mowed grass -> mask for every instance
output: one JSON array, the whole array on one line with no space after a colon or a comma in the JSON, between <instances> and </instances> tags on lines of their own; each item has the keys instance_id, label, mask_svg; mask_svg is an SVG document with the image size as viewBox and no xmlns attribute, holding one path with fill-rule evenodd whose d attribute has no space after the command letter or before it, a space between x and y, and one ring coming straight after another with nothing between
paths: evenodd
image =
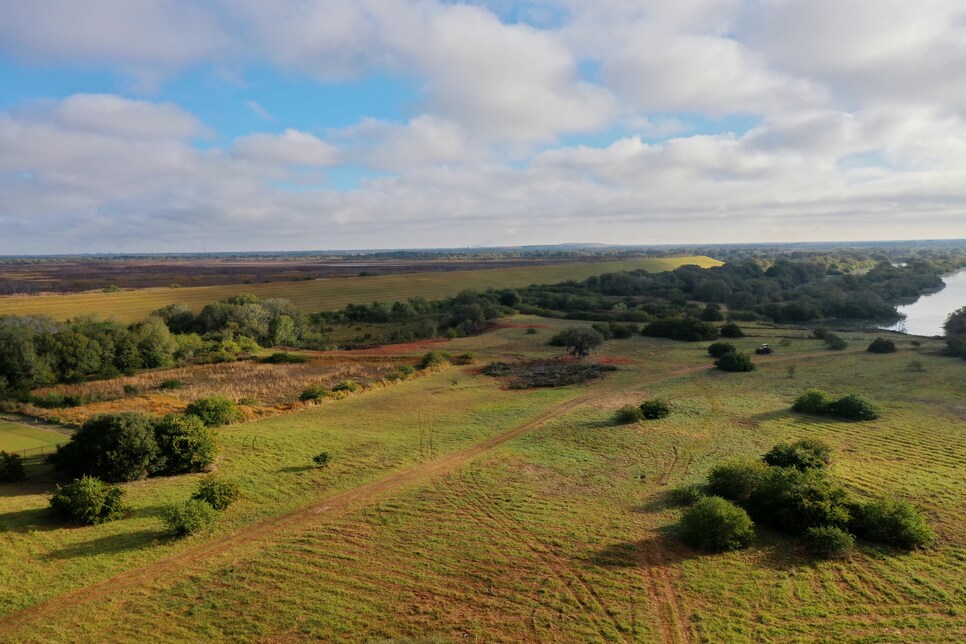
<instances>
[{"instance_id":1,"label":"mowed grass","mask_svg":"<svg viewBox=\"0 0 966 644\"><path fill-rule=\"evenodd\" d=\"M339 309L350 303L391 302L419 296L431 299L447 297L466 289L510 288L569 280L580 280L603 273L642 269L652 272L661 272L689 264L707 267L721 265L718 260L702 256L671 258L643 258L605 262L593 262L526 267L325 279L308 281L184 288L153 288L110 293L96 292L0 297L0 315L44 315L61 320L99 312L125 324L141 320L155 310L172 303L183 303L198 312L207 304L241 293L251 293L261 298L281 298L290 300L303 311L310 312Z\"/></svg>"},{"instance_id":2,"label":"mowed grass","mask_svg":"<svg viewBox=\"0 0 966 644\"><path fill-rule=\"evenodd\" d=\"M34 427L28 424L0 419L0 450L10 452L16 452L54 446L66 442L69 438L69 434L42 427Z\"/></svg>"},{"instance_id":3,"label":"mowed grass","mask_svg":"<svg viewBox=\"0 0 966 644\"><path fill-rule=\"evenodd\" d=\"M432 456L400 448L392 435L421 436L411 425L466 426L466 435L449 437L448 445L464 444L570 396L594 391L595 399L479 457L447 476L405 487L355 511L326 517L156 578L152 583L91 604L70 605L8 636L15 640L144 639L167 641L202 638L280 640L478 639L484 641L961 641L966 611L966 494L960 485L966 466L964 362L935 355L938 343L889 355L826 352L818 341L796 337L754 373L727 374L707 369L706 343L684 344L638 337L606 344L603 357L623 363L622 370L603 382L551 392L498 391L491 381L456 369L367 395L309 413L327 414L327 424L303 414L228 429L233 436L221 467L246 482L246 505L228 512L220 531L277 510L261 507L277 495L281 507L293 507L370 476ZM858 496L893 493L924 508L940 537L936 546L911 554L863 544L849 562L813 562L796 541L763 529L750 550L706 556L679 545L669 530L681 512L665 503L671 487L701 480L713 465L735 457L758 457L776 442L807 436L822 438L834 447L833 472ZM836 393L858 391L882 406L882 419L868 423L844 423L790 413L792 398L811 385ZM546 324L535 337L513 327L451 343L452 350L474 349L480 356L546 355L545 339L564 322L520 318L517 322ZM280 472L313 451L303 445L316 431L358 447L335 483L316 490L327 471ZM147 555L109 546L94 554L70 551L59 562L91 577L94 561L113 568L135 565L175 546L157 540L154 519L139 529L151 531ZM618 426L609 420L617 405L657 395L671 401L675 412L665 420ZM111 525L129 534L136 528L131 519ZM853 333L854 347L864 347L872 336ZM89 541L103 527L78 529ZM922 361L923 372L909 367L913 358ZM129 486L159 486L159 480ZM165 482L188 487L189 480Z\"/></svg>"}]
</instances>

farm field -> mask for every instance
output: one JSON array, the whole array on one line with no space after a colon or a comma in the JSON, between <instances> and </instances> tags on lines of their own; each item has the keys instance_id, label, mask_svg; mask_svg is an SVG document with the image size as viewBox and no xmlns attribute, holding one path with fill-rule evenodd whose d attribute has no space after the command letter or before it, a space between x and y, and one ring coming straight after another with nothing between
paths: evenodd
<instances>
[{"instance_id":1,"label":"farm field","mask_svg":"<svg viewBox=\"0 0 966 644\"><path fill-rule=\"evenodd\" d=\"M629 260L459 271L443 273L420 273L257 284L184 288L158 288L124 291L112 293L94 292L0 297L0 315L46 315L59 320L102 312L122 323L128 323L142 320L155 310L171 303L184 303L198 313L206 304L240 293L251 293L261 298L281 298L290 300L304 312L339 309L350 303L366 303L374 301L396 301L418 296L433 299L454 295L464 289L476 289L521 287L536 283L554 283L567 280L581 280L601 273L643 269L654 272L670 270L688 263L706 267L721 265L719 261L702 256L671 258L641 258Z\"/></svg>"},{"instance_id":2,"label":"farm field","mask_svg":"<svg viewBox=\"0 0 966 644\"><path fill-rule=\"evenodd\" d=\"M757 328L735 343L745 351L766 340L778 349L749 374L712 370L705 343L684 343L640 337L607 342L596 358L621 369L589 384L544 390L508 390L473 367L456 367L290 414L219 429L223 447L217 470L241 483L245 497L226 512L213 532L175 542L160 535L159 506L190 494L197 475L124 484L134 514L127 519L89 528L64 528L46 519L46 496L52 484L42 476L0 490L0 640L11 641L138 639L352 640L420 639L503 641L958 641L966 634L966 493L960 485L966 462L964 362L937 355L940 343L926 339L918 351L896 334L900 352L872 355L863 350L874 335L844 332L852 347L836 353L794 329ZM796 541L761 528L751 549L719 555L702 555L680 544L668 531L681 512L665 501L668 489L701 480L714 464L736 456L757 457L780 440L819 437L834 448L832 471L858 496L894 493L923 507L939 537L936 545L913 554L862 544L849 561L814 562ZM450 352L473 351L480 362L559 354L545 340L569 322L517 316L492 332L437 345ZM848 423L793 414L789 408L793 397L812 385L834 393L856 391L876 400L884 413L876 422ZM674 412L664 420L616 426L610 419L617 406L659 396L671 403ZM310 457L322 448L334 453L333 465L323 470L310 467Z\"/></svg>"}]
</instances>

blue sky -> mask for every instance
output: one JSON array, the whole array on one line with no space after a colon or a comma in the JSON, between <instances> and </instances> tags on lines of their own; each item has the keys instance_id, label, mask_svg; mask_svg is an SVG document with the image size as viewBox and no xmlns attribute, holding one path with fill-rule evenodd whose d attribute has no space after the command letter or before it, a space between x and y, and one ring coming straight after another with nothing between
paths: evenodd
<instances>
[{"instance_id":1,"label":"blue sky","mask_svg":"<svg viewBox=\"0 0 966 644\"><path fill-rule=\"evenodd\" d=\"M192 249L201 236L212 250L473 246L576 242L677 243L966 236L962 174L966 167L966 15L960 1L932 0L917 5L891 0L815 0L811 2L556 0L459 2L434 0L306 0L284 8L262 0L92 0L82 5L70 0L0 1L0 254Z\"/></svg>"}]
</instances>

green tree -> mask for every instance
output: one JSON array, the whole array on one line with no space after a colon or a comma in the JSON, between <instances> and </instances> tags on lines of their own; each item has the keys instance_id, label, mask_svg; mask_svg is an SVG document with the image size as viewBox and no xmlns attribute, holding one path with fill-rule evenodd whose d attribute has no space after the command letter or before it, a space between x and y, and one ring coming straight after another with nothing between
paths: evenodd
<instances>
[{"instance_id":1,"label":"green tree","mask_svg":"<svg viewBox=\"0 0 966 644\"><path fill-rule=\"evenodd\" d=\"M73 522L85 525L99 524L120 518L125 509L121 502L124 492L120 487L110 485L94 477L84 476L64 486L58 486L49 501L51 509L58 515Z\"/></svg>"},{"instance_id":2,"label":"green tree","mask_svg":"<svg viewBox=\"0 0 966 644\"><path fill-rule=\"evenodd\" d=\"M563 344L571 355L580 358L587 356L592 351L604 343L604 337L596 330L584 327L569 327L563 331L561 335Z\"/></svg>"},{"instance_id":3,"label":"green tree","mask_svg":"<svg viewBox=\"0 0 966 644\"><path fill-rule=\"evenodd\" d=\"M216 427L242 420L242 412L234 402L223 396L212 396L205 398L198 399L188 404L184 412L187 415L197 416L207 427Z\"/></svg>"},{"instance_id":4,"label":"green tree","mask_svg":"<svg viewBox=\"0 0 966 644\"><path fill-rule=\"evenodd\" d=\"M154 433L155 418L139 412L122 412L114 414L102 414L89 419L71 438L69 442L58 447L53 459L55 466L73 476L92 475L109 482L118 482L142 479L152 472L158 455L158 446Z\"/></svg>"},{"instance_id":5,"label":"green tree","mask_svg":"<svg viewBox=\"0 0 966 644\"><path fill-rule=\"evenodd\" d=\"M169 414L156 423L155 430L155 438L158 445L158 455L153 469L156 473L167 474L176 474L201 471L214 462L217 451L216 439L213 431L197 416L181 414Z\"/></svg>"},{"instance_id":6,"label":"green tree","mask_svg":"<svg viewBox=\"0 0 966 644\"><path fill-rule=\"evenodd\" d=\"M709 552L721 552L741 549L750 545L754 538L754 525L746 511L723 498L715 496L701 498L683 512L679 525L679 532L684 541L695 548Z\"/></svg>"}]
</instances>

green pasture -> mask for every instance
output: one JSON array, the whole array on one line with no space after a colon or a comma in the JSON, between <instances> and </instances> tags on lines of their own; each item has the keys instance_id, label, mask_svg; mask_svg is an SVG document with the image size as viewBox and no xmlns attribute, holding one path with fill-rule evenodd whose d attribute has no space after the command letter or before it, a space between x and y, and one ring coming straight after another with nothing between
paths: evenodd
<instances>
[{"instance_id":1,"label":"green pasture","mask_svg":"<svg viewBox=\"0 0 966 644\"><path fill-rule=\"evenodd\" d=\"M0 450L10 452L19 452L25 450L33 450L43 447L51 447L65 442L70 438L67 434L40 426L35 427L23 422L15 422L0 418Z\"/></svg>"},{"instance_id":2,"label":"green pasture","mask_svg":"<svg viewBox=\"0 0 966 644\"><path fill-rule=\"evenodd\" d=\"M242 483L246 498L226 513L214 533L174 543L160 536L159 505L188 495L196 477L156 479L124 485L135 513L128 519L88 529L51 525L44 508L48 482L0 488L0 599L0 615L13 612L264 519L478 442L575 396L592 393L595 398L435 479L406 486L351 512L319 518L229 551L213 553L124 592L84 603L82 594L19 630L0 631L10 641L141 639L172 641L187 639L405 641L847 641L942 642L963 640L966 609L966 495L961 484L966 465L966 362L939 356L940 343L926 340L919 350L901 340L896 354L872 355L861 350L875 334L849 333L850 351L830 352L803 331L760 328L736 343L745 351L766 340L779 349L754 372L729 374L713 370L704 344L640 338L607 342L599 356L621 365L608 379L553 391L507 391L469 367L450 367L442 372L291 415L220 430L225 448L217 469ZM834 448L833 473L861 498L891 493L923 507L940 538L934 546L912 554L863 543L848 561L814 562L793 539L764 529L748 551L704 556L681 545L670 531L681 511L665 502L668 489L701 480L715 464L731 458L759 456L779 440L822 438ZM473 351L480 361L559 354L544 342L567 322L517 316L509 327L442 345L449 352ZM792 399L807 387L864 394L881 406L879 421L849 423L791 413ZM658 396L670 401L673 412L667 419L615 426L610 417L619 405ZM309 468L309 457L324 448L335 454L328 470ZM526 334L527 324L541 325L536 334Z\"/></svg>"}]
</instances>

